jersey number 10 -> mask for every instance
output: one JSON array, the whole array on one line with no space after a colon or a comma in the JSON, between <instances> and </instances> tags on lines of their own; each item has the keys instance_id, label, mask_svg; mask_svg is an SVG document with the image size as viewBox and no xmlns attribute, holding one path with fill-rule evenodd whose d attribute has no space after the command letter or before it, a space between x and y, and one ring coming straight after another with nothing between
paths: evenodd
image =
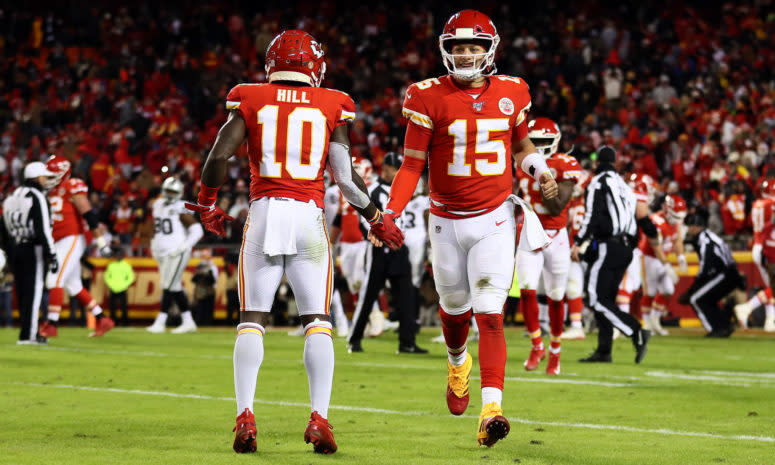
<instances>
[{"instance_id":1,"label":"jersey number 10","mask_svg":"<svg viewBox=\"0 0 775 465\"><path fill-rule=\"evenodd\" d=\"M285 169L292 179L312 180L316 179L320 170L324 150L326 143L326 118L318 108L302 107L297 107L287 116L287 134L285 146ZM283 163L277 161L278 149L277 139L279 110L279 105L266 105L257 112L258 123L262 128L261 136L262 144L262 154L260 166L260 176L270 178L281 178L283 173ZM311 133L309 139L309 147L308 151L303 151L303 138L306 127ZM304 162L303 155L308 156L308 162Z\"/></svg>"}]
</instances>

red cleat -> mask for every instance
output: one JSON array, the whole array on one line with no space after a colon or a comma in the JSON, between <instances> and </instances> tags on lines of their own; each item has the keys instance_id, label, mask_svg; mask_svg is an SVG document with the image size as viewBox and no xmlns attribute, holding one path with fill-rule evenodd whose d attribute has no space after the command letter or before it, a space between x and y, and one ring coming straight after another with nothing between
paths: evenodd
<instances>
[{"instance_id":1,"label":"red cleat","mask_svg":"<svg viewBox=\"0 0 775 465\"><path fill-rule=\"evenodd\" d=\"M111 318L107 316L103 316L102 318L98 319L96 323L95 332L91 333L88 337L101 337L110 330L115 327L115 323Z\"/></svg>"},{"instance_id":2,"label":"red cleat","mask_svg":"<svg viewBox=\"0 0 775 465\"><path fill-rule=\"evenodd\" d=\"M58 336L58 330L56 326L46 321L40 326L39 331L40 335L47 338L52 338Z\"/></svg>"},{"instance_id":3,"label":"red cleat","mask_svg":"<svg viewBox=\"0 0 775 465\"><path fill-rule=\"evenodd\" d=\"M469 380L472 367L472 356L467 352L464 364L459 366L454 366L448 362L448 381L446 398L449 411L454 415L462 415L465 411L469 402Z\"/></svg>"},{"instance_id":4,"label":"red cleat","mask_svg":"<svg viewBox=\"0 0 775 465\"><path fill-rule=\"evenodd\" d=\"M546 356L546 352L544 348L538 349L535 347L533 347L528 358L524 363L524 367L526 371L532 371L536 370L539 364Z\"/></svg>"},{"instance_id":5,"label":"red cleat","mask_svg":"<svg viewBox=\"0 0 775 465\"><path fill-rule=\"evenodd\" d=\"M503 415L502 409L494 402L482 406L479 422L479 428L477 438L479 445L484 445L491 448L496 442L506 437L510 430L510 425L508 421Z\"/></svg>"},{"instance_id":6,"label":"red cleat","mask_svg":"<svg viewBox=\"0 0 775 465\"><path fill-rule=\"evenodd\" d=\"M551 353L550 351L548 363L546 369L546 375L556 376L560 374L560 353Z\"/></svg>"},{"instance_id":7,"label":"red cleat","mask_svg":"<svg viewBox=\"0 0 775 465\"><path fill-rule=\"evenodd\" d=\"M236 419L236 425L233 430L236 432L233 446L234 451L238 453L251 453L257 451L257 444L256 440L257 432L254 416L252 412L246 408Z\"/></svg>"},{"instance_id":8,"label":"red cleat","mask_svg":"<svg viewBox=\"0 0 775 465\"><path fill-rule=\"evenodd\" d=\"M310 418L309 422L304 434L305 443L313 443L315 453L330 454L336 452L337 446L332 431L333 427L329 424L327 420L318 414L317 411L313 411Z\"/></svg>"}]
</instances>

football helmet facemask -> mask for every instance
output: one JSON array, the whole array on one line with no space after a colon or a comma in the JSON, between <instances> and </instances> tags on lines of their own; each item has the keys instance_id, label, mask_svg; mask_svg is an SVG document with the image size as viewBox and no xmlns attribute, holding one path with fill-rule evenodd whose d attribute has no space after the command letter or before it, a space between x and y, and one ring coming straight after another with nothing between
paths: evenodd
<instances>
[{"instance_id":1,"label":"football helmet facemask","mask_svg":"<svg viewBox=\"0 0 775 465\"><path fill-rule=\"evenodd\" d=\"M538 151L546 159L550 158L553 154L557 153L561 137L561 132L559 127L555 122L548 118L544 117L539 117L528 123L528 136Z\"/></svg>"},{"instance_id":2,"label":"football helmet facemask","mask_svg":"<svg viewBox=\"0 0 775 465\"><path fill-rule=\"evenodd\" d=\"M482 76L488 76L496 73L497 69L494 63L495 53L500 40L497 30L488 16L476 10L463 10L453 15L449 18L439 39L439 45L444 65L452 76L461 81L473 81ZM452 54L452 46L457 42L481 44L487 52L473 55L474 61L473 66L458 68L455 61L456 58L472 56L467 54Z\"/></svg>"},{"instance_id":3,"label":"football helmet facemask","mask_svg":"<svg viewBox=\"0 0 775 465\"><path fill-rule=\"evenodd\" d=\"M175 177L169 177L163 181L161 188L162 190L162 196L169 202L173 202L181 199L183 192L183 183Z\"/></svg>"},{"instance_id":4,"label":"football helmet facemask","mask_svg":"<svg viewBox=\"0 0 775 465\"><path fill-rule=\"evenodd\" d=\"M63 157L55 155L51 155L46 163L46 168L51 172L55 174L48 179L45 187L50 190L58 186L70 177L72 169L72 165L70 161Z\"/></svg>"}]
</instances>

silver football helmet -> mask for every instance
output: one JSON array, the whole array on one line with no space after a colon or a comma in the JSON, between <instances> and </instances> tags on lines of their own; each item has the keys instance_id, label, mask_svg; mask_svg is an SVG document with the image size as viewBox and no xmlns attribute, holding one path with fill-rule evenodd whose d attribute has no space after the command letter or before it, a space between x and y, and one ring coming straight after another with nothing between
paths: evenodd
<instances>
[{"instance_id":1,"label":"silver football helmet","mask_svg":"<svg viewBox=\"0 0 775 465\"><path fill-rule=\"evenodd\" d=\"M176 201L181 199L183 194L183 183L178 179L174 177L169 177L163 181L161 188L162 190L161 195L166 199L171 202Z\"/></svg>"}]
</instances>

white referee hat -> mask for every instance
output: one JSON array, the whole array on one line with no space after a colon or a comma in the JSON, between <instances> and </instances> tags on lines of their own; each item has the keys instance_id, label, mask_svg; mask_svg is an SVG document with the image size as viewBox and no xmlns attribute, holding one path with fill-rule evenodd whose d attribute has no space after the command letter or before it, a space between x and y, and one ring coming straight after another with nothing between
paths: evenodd
<instances>
[{"instance_id":1,"label":"white referee hat","mask_svg":"<svg viewBox=\"0 0 775 465\"><path fill-rule=\"evenodd\" d=\"M27 164L24 170L24 178L29 179L36 178L42 176L54 176L55 174L48 170L45 164L41 162L32 162Z\"/></svg>"}]
</instances>

